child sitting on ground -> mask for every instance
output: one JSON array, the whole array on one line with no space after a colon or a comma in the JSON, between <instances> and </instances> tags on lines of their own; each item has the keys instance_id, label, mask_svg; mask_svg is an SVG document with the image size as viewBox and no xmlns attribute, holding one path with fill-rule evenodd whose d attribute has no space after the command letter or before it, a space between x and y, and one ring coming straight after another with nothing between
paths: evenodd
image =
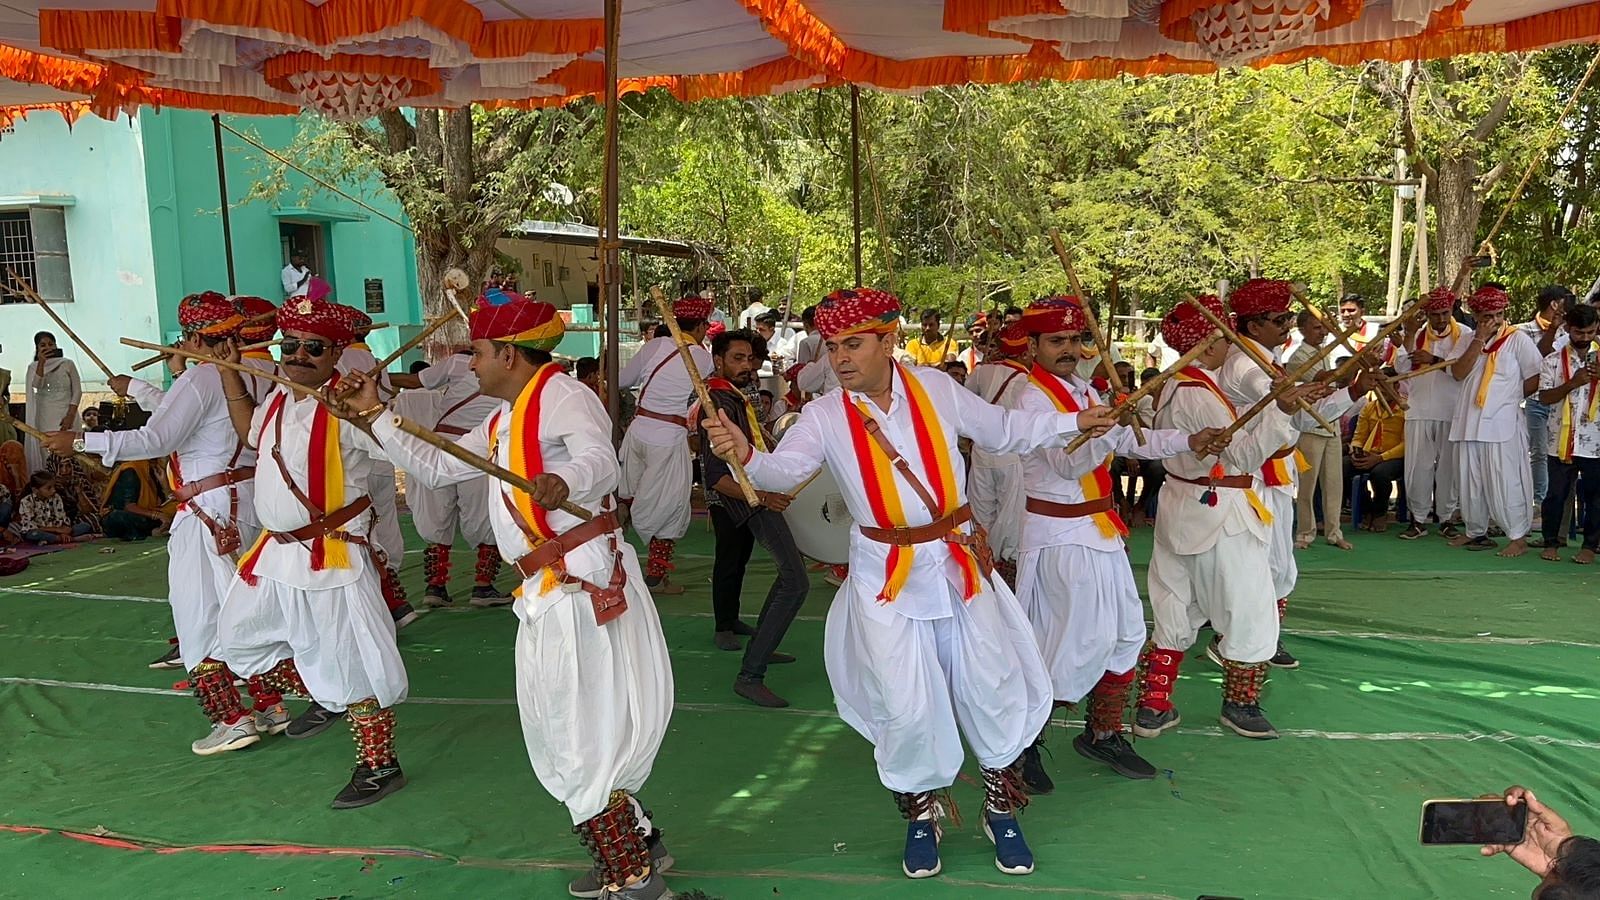
<instances>
[{"instance_id":1,"label":"child sitting on ground","mask_svg":"<svg viewBox=\"0 0 1600 900\"><path fill-rule=\"evenodd\" d=\"M27 491L18 505L15 527L21 534L24 541L37 544L60 544L93 540L100 536L93 532L93 525L86 521L73 522L67 515L63 501L57 490L55 477L47 471L38 471L29 479Z\"/></svg>"}]
</instances>

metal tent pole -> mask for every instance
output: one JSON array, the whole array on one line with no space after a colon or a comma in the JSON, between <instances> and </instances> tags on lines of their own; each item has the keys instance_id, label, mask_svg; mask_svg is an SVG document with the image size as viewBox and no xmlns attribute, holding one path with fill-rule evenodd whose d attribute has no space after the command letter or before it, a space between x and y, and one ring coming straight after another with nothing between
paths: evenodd
<instances>
[{"instance_id":1,"label":"metal tent pole","mask_svg":"<svg viewBox=\"0 0 1600 900\"><path fill-rule=\"evenodd\" d=\"M237 294L228 191L222 142L222 128L219 115L212 114L214 141L220 202L220 211L224 245L224 256L226 265L229 295Z\"/></svg>"},{"instance_id":2,"label":"metal tent pole","mask_svg":"<svg viewBox=\"0 0 1600 900\"><path fill-rule=\"evenodd\" d=\"M859 87L852 84L850 90L850 137L851 141L850 154L853 230L853 265L856 285L860 287L863 283L862 256L861 187L860 152L860 121L859 117L860 99Z\"/></svg>"},{"instance_id":3,"label":"metal tent pole","mask_svg":"<svg viewBox=\"0 0 1600 900\"><path fill-rule=\"evenodd\" d=\"M605 145L603 191L604 219L600 235L600 259L599 274L600 298L605 311L604 369L608 408L612 414L614 442L619 445L622 437L620 395L618 381L620 369L620 296L621 278L619 254L619 116L618 62L620 39L621 0L606 0L605 9L606 44L605 49Z\"/></svg>"}]
</instances>

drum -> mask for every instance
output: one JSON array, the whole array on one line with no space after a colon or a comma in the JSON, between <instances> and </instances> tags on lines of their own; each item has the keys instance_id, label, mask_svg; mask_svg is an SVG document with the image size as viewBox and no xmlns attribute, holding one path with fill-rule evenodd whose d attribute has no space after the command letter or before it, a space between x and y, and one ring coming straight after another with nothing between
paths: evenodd
<instances>
[{"instance_id":1,"label":"drum","mask_svg":"<svg viewBox=\"0 0 1600 900\"><path fill-rule=\"evenodd\" d=\"M801 488L783 514L799 551L812 560L831 565L847 565L849 560L850 534L854 522L841 491L830 469L825 464L809 482ZM799 414L795 413L781 417L774 430L787 428Z\"/></svg>"}]
</instances>

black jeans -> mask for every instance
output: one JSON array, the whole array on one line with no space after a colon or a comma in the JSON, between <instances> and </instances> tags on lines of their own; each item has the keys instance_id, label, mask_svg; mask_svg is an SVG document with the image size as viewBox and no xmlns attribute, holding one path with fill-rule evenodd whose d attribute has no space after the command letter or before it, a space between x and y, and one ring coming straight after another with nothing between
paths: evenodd
<instances>
[{"instance_id":1,"label":"black jeans","mask_svg":"<svg viewBox=\"0 0 1600 900\"><path fill-rule=\"evenodd\" d=\"M737 523L721 506L712 504L709 510L715 533L716 545L712 581L712 600L716 632L731 631L737 621L745 572L754 544L759 543L771 556L777 568L777 576L768 593L756 626L756 634L748 641L738 679L745 682L762 682L770 655L777 649L807 596L810 584L804 561L781 514L765 509L758 510L743 523Z\"/></svg>"},{"instance_id":2,"label":"black jeans","mask_svg":"<svg viewBox=\"0 0 1600 900\"><path fill-rule=\"evenodd\" d=\"M1382 516L1387 515L1394 486L1404 475L1404 458L1383 461L1371 469L1365 471L1367 496L1363 498L1364 510L1374 516ZM1347 483L1358 474L1364 474L1352 464L1351 456L1344 456L1344 478ZM1358 528L1361 523L1352 523Z\"/></svg>"},{"instance_id":3,"label":"black jeans","mask_svg":"<svg viewBox=\"0 0 1600 900\"><path fill-rule=\"evenodd\" d=\"M1583 547L1592 551L1600 551L1600 459L1574 456L1570 463L1551 455L1548 459L1549 486L1541 510L1543 535L1547 543L1554 542L1564 546L1566 536L1562 534L1563 506L1568 503L1575 480L1577 490L1579 514L1583 532Z\"/></svg>"}]
</instances>

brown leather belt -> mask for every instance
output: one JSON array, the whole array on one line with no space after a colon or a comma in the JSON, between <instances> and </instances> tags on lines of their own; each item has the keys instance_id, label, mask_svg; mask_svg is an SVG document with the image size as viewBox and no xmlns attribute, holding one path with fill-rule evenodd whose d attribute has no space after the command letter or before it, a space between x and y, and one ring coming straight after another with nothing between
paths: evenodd
<instances>
[{"instance_id":1,"label":"brown leather belt","mask_svg":"<svg viewBox=\"0 0 1600 900\"><path fill-rule=\"evenodd\" d=\"M688 422L686 416L676 416L655 412L641 408L636 410L636 415L670 423L688 429Z\"/></svg>"},{"instance_id":2,"label":"brown leather belt","mask_svg":"<svg viewBox=\"0 0 1600 900\"><path fill-rule=\"evenodd\" d=\"M173 496L174 501L181 504L201 494L215 489L234 485L254 478L255 467L241 467L223 471L194 482L184 483Z\"/></svg>"},{"instance_id":3,"label":"brown leather belt","mask_svg":"<svg viewBox=\"0 0 1600 900\"><path fill-rule=\"evenodd\" d=\"M968 535L954 534L958 527L971 519L970 505L963 505L951 514L927 525L906 527L880 528L863 525L858 526L862 535L875 542L900 546L909 546L940 540L949 540L953 543L969 543Z\"/></svg>"},{"instance_id":4,"label":"brown leather belt","mask_svg":"<svg viewBox=\"0 0 1600 900\"><path fill-rule=\"evenodd\" d=\"M1030 496L1026 498L1026 508L1028 512L1055 518L1079 518L1109 511L1113 508L1113 500L1110 496L1079 503L1060 503Z\"/></svg>"},{"instance_id":5,"label":"brown leather belt","mask_svg":"<svg viewBox=\"0 0 1600 900\"><path fill-rule=\"evenodd\" d=\"M544 569L556 564L569 552L594 539L616 530L618 526L615 512L607 511L555 537L542 542L528 553L517 559L513 565L525 579L531 578Z\"/></svg>"},{"instance_id":6,"label":"brown leather belt","mask_svg":"<svg viewBox=\"0 0 1600 900\"><path fill-rule=\"evenodd\" d=\"M1289 446L1282 449L1268 458L1270 460L1282 459L1291 456L1296 451L1296 447L1293 446Z\"/></svg>"},{"instance_id":7,"label":"brown leather belt","mask_svg":"<svg viewBox=\"0 0 1600 900\"><path fill-rule=\"evenodd\" d=\"M288 532L269 532L272 538L281 543L294 543L314 540L334 533L371 507L371 498L364 496L356 501L306 525ZM366 544L364 536L347 534L341 536L344 540L358 544Z\"/></svg>"},{"instance_id":8,"label":"brown leather belt","mask_svg":"<svg viewBox=\"0 0 1600 900\"><path fill-rule=\"evenodd\" d=\"M1253 475L1230 475L1212 479L1191 479L1174 474L1169 470L1166 476L1178 481L1205 487L1224 487L1238 489L1248 489L1253 487L1255 479Z\"/></svg>"},{"instance_id":9,"label":"brown leather belt","mask_svg":"<svg viewBox=\"0 0 1600 900\"><path fill-rule=\"evenodd\" d=\"M438 434L452 436L463 436L469 433L469 430L455 426L439 425L433 430Z\"/></svg>"}]
</instances>

